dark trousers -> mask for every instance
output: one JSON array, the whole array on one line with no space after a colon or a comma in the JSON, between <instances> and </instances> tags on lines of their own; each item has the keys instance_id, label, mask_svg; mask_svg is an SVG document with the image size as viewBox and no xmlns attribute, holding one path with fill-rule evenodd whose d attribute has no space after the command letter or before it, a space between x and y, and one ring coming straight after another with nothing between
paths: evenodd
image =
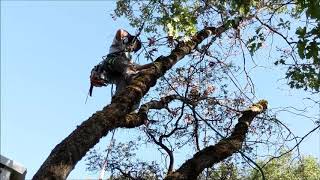
<instances>
[{"instance_id":1,"label":"dark trousers","mask_svg":"<svg viewBox=\"0 0 320 180\"><path fill-rule=\"evenodd\" d=\"M131 60L124 55L112 55L107 57L106 62L105 64L104 62L104 68L107 68L110 73L109 77L110 81L116 85L116 89L115 96L119 95L120 92L124 90L126 86L130 83L129 80L131 75L136 73L136 67L140 65L132 63ZM137 109L139 107L139 103L138 103L134 105L133 110Z\"/></svg>"}]
</instances>

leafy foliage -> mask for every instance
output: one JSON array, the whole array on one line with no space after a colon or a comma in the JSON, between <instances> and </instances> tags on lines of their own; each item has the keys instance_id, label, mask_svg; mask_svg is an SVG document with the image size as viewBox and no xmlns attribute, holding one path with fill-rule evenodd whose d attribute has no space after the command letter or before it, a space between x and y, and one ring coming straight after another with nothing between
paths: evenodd
<instances>
[{"instance_id":1,"label":"leafy foliage","mask_svg":"<svg viewBox=\"0 0 320 180\"><path fill-rule=\"evenodd\" d=\"M294 10L301 13L305 11L306 21L307 22L304 27L299 26L296 30L295 34L298 36L297 49L298 54L301 59L305 59L304 63L297 62L293 65L289 66L288 72L286 74L286 78L288 78L292 81L289 81L290 87L300 88L304 88L306 90L310 88L318 92L319 92L320 88L320 57L319 53L320 37L320 1L308 0L298 0L297 5Z\"/></svg>"},{"instance_id":2,"label":"leafy foliage","mask_svg":"<svg viewBox=\"0 0 320 180\"><path fill-rule=\"evenodd\" d=\"M268 163L264 168L264 172L267 180L276 180L280 179L285 180L299 180L301 179L316 180L320 178L320 165L315 158L310 156L306 157L301 158L303 159L298 160L293 158L292 154L289 153L279 158L273 159L270 161ZM260 173L255 170L251 170L251 172L248 179L262 179ZM261 164L267 163L265 162L261 162Z\"/></svg>"},{"instance_id":3,"label":"leafy foliage","mask_svg":"<svg viewBox=\"0 0 320 180\"><path fill-rule=\"evenodd\" d=\"M245 1L233 0L211 1L192 1L188 0L160 1L151 0L147 1L121 0L117 2L117 7L115 11L115 16L125 16L130 22L133 27L138 27L144 22L146 22L145 31L157 35L167 34L168 39L186 40L197 31L204 27L230 23L236 19L249 19L238 27L238 31L233 34L240 43L246 46L249 53L253 56L256 51L264 47L265 42L270 39L270 35L276 35L286 43L286 47L280 47L276 50L283 52L279 58L275 62L276 65L285 65L289 67L285 77L286 77L291 88L305 88L303 89L319 92L320 77L319 66L319 40L320 28L319 19L320 5L318 0L270 0L266 1L254 0ZM248 29L256 29L248 37L244 32Z\"/></svg>"},{"instance_id":4,"label":"leafy foliage","mask_svg":"<svg viewBox=\"0 0 320 180\"><path fill-rule=\"evenodd\" d=\"M318 180L320 177L320 164L315 157L310 156L302 157L301 159L295 158L289 153L284 155L279 158L269 159L259 162L260 166L263 167L263 171L266 179L269 180L303 180L301 179L310 180ZM262 180L261 174L258 170L253 167L248 169L248 173L241 172L241 169L239 169L231 162L225 161L216 167L209 168L198 177L199 180L211 179L212 180L222 180L220 179L229 180Z\"/></svg>"}]
</instances>

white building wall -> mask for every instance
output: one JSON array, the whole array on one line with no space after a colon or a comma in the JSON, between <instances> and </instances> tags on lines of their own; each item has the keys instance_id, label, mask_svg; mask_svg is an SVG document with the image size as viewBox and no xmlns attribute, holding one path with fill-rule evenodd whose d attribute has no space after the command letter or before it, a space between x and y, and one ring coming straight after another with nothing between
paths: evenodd
<instances>
[{"instance_id":1,"label":"white building wall","mask_svg":"<svg viewBox=\"0 0 320 180\"><path fill-rule=\"evenodd\" d=\"M9 159L4 156L0 155L0 180L25 180L25 176L27 172L26 168L24 167L20 164L14 161Z\"/></svg>"}]
</instances>

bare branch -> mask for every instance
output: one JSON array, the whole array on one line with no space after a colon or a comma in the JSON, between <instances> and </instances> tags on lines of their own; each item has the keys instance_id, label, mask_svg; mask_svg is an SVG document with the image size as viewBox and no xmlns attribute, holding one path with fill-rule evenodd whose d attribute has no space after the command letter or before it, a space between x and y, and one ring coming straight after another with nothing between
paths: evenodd
<instances>
[{"instance_id":1,"label":"bare branch","mask_svg":"<svg viewBox=\"0 0 320 180\"><path fill-rule=\"evenodd\" d=\"M216 144L212 146L207 147L195 154L192 158L188 160L177 170L173 173L169 175L164 179L168 180L191 180L196 179L199 174L206 168L210 167L215 164L228 157L239 150L242 146L243 141L245 140L246 134L251 123L254 118L259 114L266 110L267 106L267 101L263 100L252 106L247 110L243 111L242 115L239 119L231 135L228 137L221 140Z\"/></svg>"},{"instance_id":2,"label":"bare branch","mask_svg":"<svg viewBox=\"0 0 320 180\"><path fill-rule=\"evenodd\" d=\"M311 134L315 131L320 128L320 125L317 126L311 130L305 135L302 137L301 138L299 142L294 146L290 149L278 156L275 156L269 159L262 167L262 168L264 167L270 162L274 159L279 158L291 152L301 144L305 138Z\"/></svg>"}]
</instances>

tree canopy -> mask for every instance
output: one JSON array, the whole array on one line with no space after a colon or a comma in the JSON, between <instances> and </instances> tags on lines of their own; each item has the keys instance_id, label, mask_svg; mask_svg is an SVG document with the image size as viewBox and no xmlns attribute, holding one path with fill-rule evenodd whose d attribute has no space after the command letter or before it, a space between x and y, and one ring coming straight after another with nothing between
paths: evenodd
<instances>
[{"instance_id":1,"label":"tree canopy","mask_svg":"<svg viewBox=\"0 0 320 180\"><path fill-rule=\"evenodd\" d=\"M144 28L140 37L144 43L142 50L133 58L148 61L152 66L145 70L128 85L125 90L113 98L111 104L96 112L73 131L69 136L56 146L36 174L33 179L66 179L79 160L103 137L117 128L133 128L140 127L141 135L126 144L110 142L113 148L107 151L107 158L94 150L90 151L88 159L89 170L105 169L122 177L138 179L148 175L148 179L195 179L207 169L228 158L233 162L245 161L260 171L252 173L252 176L270 177L264 170L271 172L274 164L263 166L255 162L252 157L260 155L254 149L272 149L275 153L284 146L295 144L290 151L296 148L306 136L317 130L320 126L315 117L309 118L315 121L315 128L303 137L296 137L286 125L279 120L274 112L267 110L268 104L267 100L258 100L255 94L255 86L248 69L263 65L265 60L255 57L258 51L270 51L268 58L272 58L275 66L285 67L286 71L283 75L289 87L312 93L318 93L320 85L320 68L319 46L320 26L319 22L320 12L320 1L306 0L271 0L267 1L249 0L245 1L231 0L214 1L210 0L150 0L146 1L132 0L119 0L112 16L116 19L125 17L133 28ZM142 144L151 144L157 147L164 157L165 162L134 160L136 153ZM192 154L176 169L175 163L177 151L189 152L192 148ZM137 112L132 112L132 106L142 100L143 103ZM314 99L315 105L320 102ZM239 84L245 84L244 88Z\"/></svg>"},{"instance_id":2,"label":"tree canopy","mask_svg":"<svg viewBox=\"0 0 320 180\"><path fill-rule=\"evenodd\" d=\"M210 26L215 26L223 24L227 26L236 27L229 38L239 42L234 42L236 46L244 45L252 55L263 46L264 43L274 36L282 41L284 45L276 50L280 52L278 57L275 58L275 65L284 65L289 68L285 76L288 80L288 84L293 88L301 88L308 89L319 92L319 37L320 30L319 20L320 16L319 9L319 1L309 0L270 0L266 1L254 0L248 0L244 1L232 0L213 1L209 0L201 1L186 0L162 1L136 1L118 0L114 16L124 16L131 22L132 27L139 27L143 22L147 23L145 31L160 36L166 33L168 37L175 39L187 39L194 34L200 29ZM250 29L252 34L248 35L243 33ZM239 26L235 26L238 21L242 21Z\"/></svg>"}]
</instances>

